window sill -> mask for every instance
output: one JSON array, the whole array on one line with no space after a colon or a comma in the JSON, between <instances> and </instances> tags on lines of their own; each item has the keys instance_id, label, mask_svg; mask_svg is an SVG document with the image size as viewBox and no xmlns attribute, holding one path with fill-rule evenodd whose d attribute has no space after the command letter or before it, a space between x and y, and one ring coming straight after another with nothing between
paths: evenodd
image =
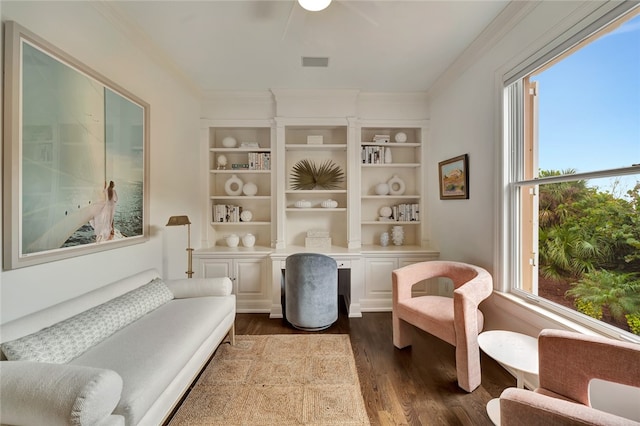
<instances>
[{"instance_id":1,"label":"window sill","mask_svg":"<svg viewBox=\"0 0 640 426\"><path fill-rule=\"evenodd\" d=\"M545 328L559 328L588 335L602 336L624 341L630 341L636 343L640 343L640 337L627 337L628 332L623 335L623 332L595 326L593 328L552 311L546 308L539 303L522 298L509 293L493 290L494 298L493 302L497 308L508 314L526 321L529 325L538 329L538 332ZM523 314L523 309L531 315Z\"/></svg>"}]
</instances>

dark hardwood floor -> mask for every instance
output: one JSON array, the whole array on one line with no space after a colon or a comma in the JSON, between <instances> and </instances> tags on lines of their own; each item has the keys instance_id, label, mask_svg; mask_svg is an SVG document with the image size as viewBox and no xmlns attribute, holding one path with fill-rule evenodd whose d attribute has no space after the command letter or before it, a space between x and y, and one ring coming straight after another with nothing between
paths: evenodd
<instances>
[{"instance_id":1,"label":"dark hardwood floor","mask_svg":"<svg viewBox=\"0 0 640 426\"><path fill-rule=\"evenodd\" d=\"M371 424L380 425L492 425L486 413L486 404L491 398L499 396L505 387L515 386L515 378L489 357L481 352L482 385L473 392L468 393L458 388L456 380L454 347L419 330L414 330L414 341L411 347L399 350L393 346L392 339L391 312L379 313L364 313L362 318L349 318L342 312L338 321L323 333L349 334L356 361L362 392ZM236 335L253 335L303 333L280 319L269 319L268 314L236 314Z\"/></svg>"}]
</instances>

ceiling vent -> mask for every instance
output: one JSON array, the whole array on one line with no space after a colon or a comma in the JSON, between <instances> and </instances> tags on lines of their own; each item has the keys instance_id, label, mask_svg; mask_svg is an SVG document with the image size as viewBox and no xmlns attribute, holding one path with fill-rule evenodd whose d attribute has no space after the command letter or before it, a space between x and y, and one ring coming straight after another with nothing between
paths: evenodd
<instances>
[{"instance_id":1,"label":"ceiling vent","mask_svg":"<svg viewBox=\"0 0 640 426\"><path fill-rule=\"evenodd\" d=\"M302 66L305 67L328 67L329 58L327 57L302 57Z\"/></svg>"}]
</instances>

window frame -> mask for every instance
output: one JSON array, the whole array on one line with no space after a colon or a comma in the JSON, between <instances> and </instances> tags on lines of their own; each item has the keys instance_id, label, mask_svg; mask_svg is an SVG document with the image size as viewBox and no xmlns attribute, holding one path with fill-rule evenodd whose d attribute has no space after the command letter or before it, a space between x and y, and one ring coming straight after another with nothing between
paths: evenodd
<instances>
[{"instance_id":1,"label":"window frame","mask_svg":"<svg viewBox=\"0 0 640 426\"><path fill-rule=\"evenodd\" d=\"M536 167L535 158L531 164L525 164L523 150L532 148L524 145L537 130L526 126L525 115L532 106L526 92L529 75L551 64L581 48L603 29L624 16L630 17L640 10L640 4L633 2L622 2L600 6L574 25L523 60L510 68L496 73L496 83L498 90L498 129L501 134L499 152L502 167L500 173L501 189L497 216L498 226L497 245L498 251L496 271L500 271L497 282L499 290L526 302L537 305L550 315L557 315L575 325L585 327L600 334L640 343L640 337L598 320L590 318L522 289L522 277L526 267L525 260L528 255L523 247L522 222L522 189L529 187L535 188L534 206L537 207L537 196L539 192L539 185L587 179L639 174L639 166L634 166L560 176L528 179L523 178L525 167ZM538 254L536 249L532 260L538 264ZM537 217L532 217L532 227L537 227ZM529 137L525 137L525 132L530 132ZM538 235L534 229L534 238Z\"/></svg>"}]
</instances>

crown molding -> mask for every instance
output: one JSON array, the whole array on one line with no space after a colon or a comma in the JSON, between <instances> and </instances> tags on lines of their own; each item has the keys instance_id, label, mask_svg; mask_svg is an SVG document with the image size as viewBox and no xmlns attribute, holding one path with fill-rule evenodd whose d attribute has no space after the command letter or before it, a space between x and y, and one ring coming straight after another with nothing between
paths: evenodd
<instances>
[{"instance_id":1,"label":"crown molding","mask_svg":"<svg viewBox=\"0 0 640 426\"><path fill-rule=\"evenodd\" d=\"M153 61L172 76L195 97L200 98L202 94L201 88L189 77L184 72L166 53L166 52L155 44L145 32L141 30L137 23L133 20L118 6L116 2L105 0L95 0L89 2L113 27L119 31L134 45L148 56Z\"/></svg>"},{"instance_id":2,"label":"crown molding","mask_svg":"<svg viewBox=\"0 0 640 426\"><path fill-rule=\"evenodd\" d=\"M432 98L436 96L458 78L472 65L489 50L492 48L526 16L543 2L543 0L522 1L512 0L500 13L460 55L456 59L438 78L428 91L428 97Z\"/></svg>"}]
</instances>

